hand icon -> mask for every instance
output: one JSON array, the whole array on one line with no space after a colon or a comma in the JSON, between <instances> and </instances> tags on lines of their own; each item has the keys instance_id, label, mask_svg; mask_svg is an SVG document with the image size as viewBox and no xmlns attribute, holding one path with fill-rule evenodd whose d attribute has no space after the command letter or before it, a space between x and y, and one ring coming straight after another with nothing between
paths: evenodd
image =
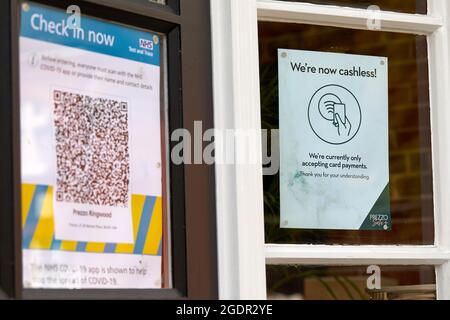
<instances>
[{"instance_id":1,"label":"hand icon","mask_svg":"<svg viewBox=\"0 0 450 320\"><path fill-rule=\"evenodd\" d=\"M338 135L340 136L343 134L347 136L350 136L351 134L352 126L348 118L349 117L345 117L345 122L342 120L340 115L336 113L335 116L334 125L337 127L338 131Z\"/></svg>"},{"instance_id":2,"label":"hand icon","mask_svg":"<svg viewBox=\"0 0 450 320\"><path fill-rule=\"evenodd\" d=\"M361 128L362 116L361 107L355 95L350 91L344 87L339 85L330 84L321 88L315 92L310 101L308 108L308 118L309 124L314 134L321 140L326 143L334 145L343 145L353 140Z\"/></svg>"}]
</instances>

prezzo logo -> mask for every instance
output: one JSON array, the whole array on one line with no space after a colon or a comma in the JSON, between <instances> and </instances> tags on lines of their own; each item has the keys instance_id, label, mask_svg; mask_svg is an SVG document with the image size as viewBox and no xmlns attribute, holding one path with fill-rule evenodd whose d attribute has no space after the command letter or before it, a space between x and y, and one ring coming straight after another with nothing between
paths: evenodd
<instances>
[{"instance_id":1,"label":"prezzo logo","mask_svg":"<svg viewBox=\"0 0 450 320\"><path fill-rule=\"evenodd\" d=\"M376 227L380 227L382 226L386 231L389 227L389 215L379 214L371 214L370 216L370 220L372 224L373 227L378 226Z\"/></svg>"},{"instance_id":2,"label":"prezzo logo","mask_svg":"<svg viewBox=\"0 0 450 320\"><path fill-rule=\"evenodd\" d=\"M140 38L142 39L139 39L139 44L140 48L151 50L153 50L154 42L150 40L144 39Z\"/></svg>"},{"instance_id":3,"label":"prezzo logo","mask_svg":"<svg viewBox=\"0 0 450 320\"><path fill-rule=\"evenodd\" d=\"M378 221L385 222L389 220L389 216L388 215L376 214L372 214L374 215L370 215L370 220L374 222L380 222Z\"/></svg>"}]
</instances>

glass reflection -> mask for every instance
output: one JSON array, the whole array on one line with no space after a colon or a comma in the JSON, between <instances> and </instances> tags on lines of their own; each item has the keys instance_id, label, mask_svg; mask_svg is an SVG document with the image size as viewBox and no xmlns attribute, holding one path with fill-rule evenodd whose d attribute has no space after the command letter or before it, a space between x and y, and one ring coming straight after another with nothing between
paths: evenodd
<instances>
[{"instance_id":1,"label":"glass reflection","mask_svg":"<svg viewBox=\"0 0 450 320\"><path fill-rule=\"evenodd\" d=\"M266 243L299 244L392 244L429 245L434 243L433 197L432 176L431 140L427 46L427 36L368 31L298 24L259 22L259 36L262 129L279 129L277 48L296 49L389 57L389 120L390 192L393 229L387 232L371 231L286 230L280 228L280 203L279 176L264 176L265 225Z\"/></svg>"}]
</instances>

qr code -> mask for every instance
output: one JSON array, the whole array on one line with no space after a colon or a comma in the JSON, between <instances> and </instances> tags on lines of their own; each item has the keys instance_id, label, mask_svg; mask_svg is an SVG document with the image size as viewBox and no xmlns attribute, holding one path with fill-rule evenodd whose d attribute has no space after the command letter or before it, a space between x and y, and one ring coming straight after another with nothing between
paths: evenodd
<instances>
[{"instance_id":1,"label":"qr code","mask_svg":"<svg viewBox=\"0 0 450 320\"><path fill-rule=\"evenodd\" d=\"M126 207L129 199L129 183L130 177L129 154L128 107L127 102L64 91L54 91L54 118L56 141L57 175L56 186L56 201L83 204L121 207Z\"/></svg>"}]
</instances>

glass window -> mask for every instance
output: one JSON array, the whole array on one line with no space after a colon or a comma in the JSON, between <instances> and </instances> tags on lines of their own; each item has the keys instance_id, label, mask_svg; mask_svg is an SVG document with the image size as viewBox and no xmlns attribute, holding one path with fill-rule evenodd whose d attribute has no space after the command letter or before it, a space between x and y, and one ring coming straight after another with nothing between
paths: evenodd
<instances>
[{"instance_id":1,"label":"glass window","mask_svg":"<svg viewBox=\"0 0 450 320\"><path fill-rule=\"evenodd\" d=\"M268 299L309 300L436 300L435 271L433 266L347 266L343 267L323 266L280 266L268 265L266 271L267 281Z\"/></svg>"},{"instance_id":2,"label":"glass window","mask_svg":"<svg viewBox=\"0 0 450 320\"><path fill-rule=\"evenodd\" d=\"M377 5L381 10L386 11L394 11L408 13L412 13L427 14L427 0L377 0L373 1L365 0L304 0L284 0L282 1L299 2L304 2L316 4L345 6L359 8L367 8L370 6Z\"/></svg>"},{"instance_id":3,"label":"glass window","mask_svg":"<svg viewBox=\"0 0 450 320\"><path fill-rule=\"evenodd\" d=\"M259 22L259 40L262 122L263 129L279 129L278 64L278 49L293 49L387 57L389 61L389 156L390 203L392 218L392 230L384 231L346 231L286 229L280 228L280 188L279 175L268 175L264 177L265 223L266 243L293 244L364 244L371 245L394 244L422 245L434 243L433 197L432 176L430 115L427 51L427 36L358 30L310 25L267 22Z\"/></svg>"}]
</instances>

